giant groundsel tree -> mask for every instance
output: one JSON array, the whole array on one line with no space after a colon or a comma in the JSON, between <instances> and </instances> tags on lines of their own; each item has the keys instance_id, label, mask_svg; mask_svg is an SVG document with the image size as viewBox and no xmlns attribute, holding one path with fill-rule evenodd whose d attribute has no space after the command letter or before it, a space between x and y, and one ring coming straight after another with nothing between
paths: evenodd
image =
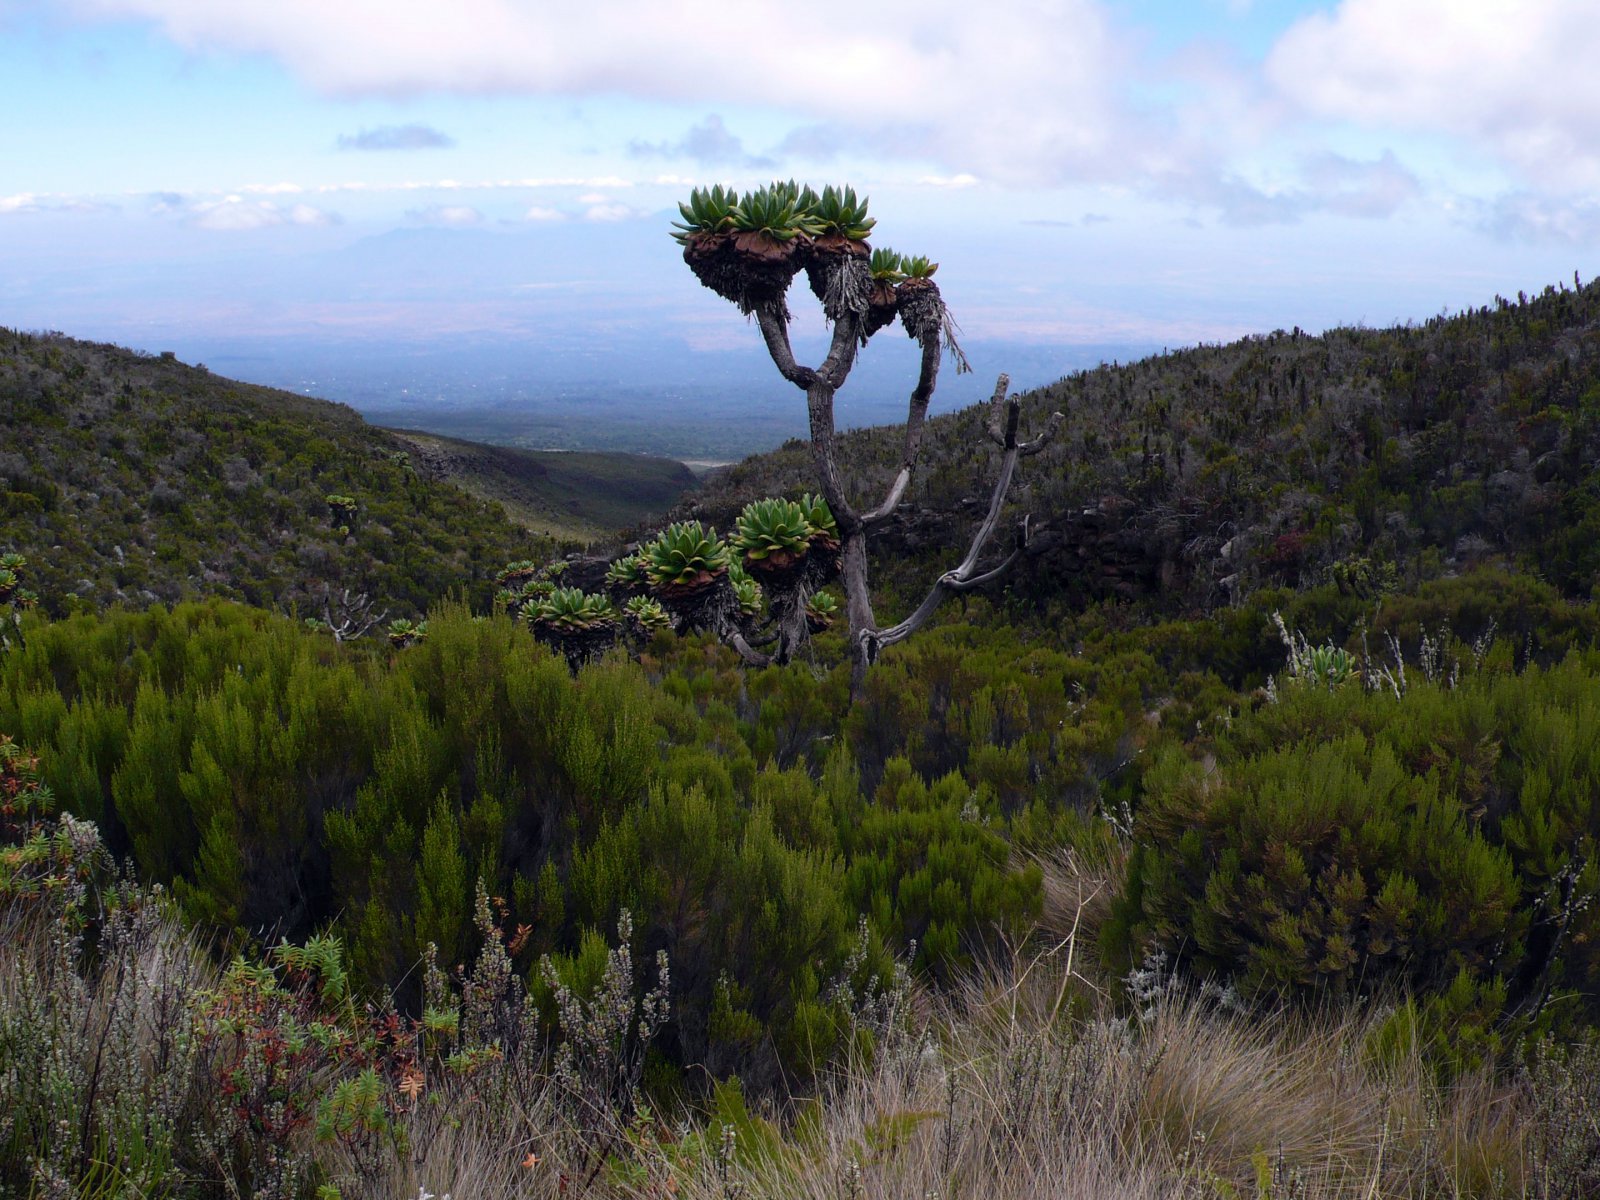
<instances>
[{"instance_id":1,"label":"giant groundsel tree","mask_svg":"<svg viewBox=\"0 0 1600 1200\"><path fill-rule=\"evenodd\" d=\"M821 495L759 501L747 507L726 542L697 524L674 525L607 576L614 591L655 596L679 630L708 629L731 644L752 664L787 661L808 635L831 622L837 606L820 590L838 580L845 594L853 678L857 685L882 648L905 639L926 623L946 596L981 586L1006 570L1025 545L1028 521L1022 520L1010 554L997 563L986 560L1019 459L1042 449L1060 422L1060 414L1032 441L1019 441L1020 401L1007 397L1008 379L1001 375L990 402L987 431L1002 453L987 512L959 565L937 578L921 605L896 625L879 625L869 591L867 535L892 517L906 495L916 469L941 360L948 352L960 372L968 369L930 260L868 245L875 222L864 199L848 186L817 191L789 180L740 195L722 186L694 190L673 233L699 282L755 320L775 368L806 395L812 458ZM845 493L836 455L835 398L869 339L897 321L920 348L919 372L909 395L900 466L886 492L871 508ZM789 287L802 271L831 331L826 357L815 368L797 362L790 336Z\"/></svg>"}]
</instances>

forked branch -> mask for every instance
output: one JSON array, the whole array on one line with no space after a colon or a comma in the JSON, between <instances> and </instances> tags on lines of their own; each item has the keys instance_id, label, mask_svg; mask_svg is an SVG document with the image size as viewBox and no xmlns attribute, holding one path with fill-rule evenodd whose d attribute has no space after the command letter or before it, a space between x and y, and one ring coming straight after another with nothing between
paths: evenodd
<instances>
[{"instance_id":1,"label":"forked branch","mask_svg":"<svg viewBox=\"0 0 1600 1200\"><path fill-rule=\"evenodd\" d=\"M367 593L352 594L349 588L342 589L335 599L330 585L324 585L322 622L338 643L362 638L387 618L388 608L376 613L372 612L373 602Z\"/></svg>"},{"instance_id":2,"label":"forked branch","mask_svg":"<svg viewBox=\"0 0 1600 1200\"><path fill-rule=\"evenodd\" d=\"M865 660L871 663L883 647L905 640L927 623L947 595L970 591L1002 576L1026 548L1030 530L1030 518L1025 515L1018 527L1016 542L1009 555L998 565L980 573L978 565L998 527L1019 457L1042 450L1064 419L1063 413L1054 413L1046 429L1033 440L1019 443L1017 435L1020 422L1020 399L1005 397L1010 380L1002 373L990 402L987 427L1004 451L986 515L976 531L963 562L939 578L916 610L901 622L884 630L862 630L856 634Z\"/></svg>"}]
</instances>

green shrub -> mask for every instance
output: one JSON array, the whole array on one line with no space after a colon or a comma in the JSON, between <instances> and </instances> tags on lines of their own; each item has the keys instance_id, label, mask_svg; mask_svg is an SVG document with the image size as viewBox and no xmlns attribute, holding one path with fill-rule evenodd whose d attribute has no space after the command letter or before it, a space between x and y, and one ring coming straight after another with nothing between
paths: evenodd
<instances>
[{"instance_id":1,"label":"green shrub","mask_svg":"<svg viewBox=\"0 0 1600 1200\"><path fill-rule=\"evenodd\" d=\"M1169 748L1145 771L1128 890L1107 933L1112 960L1126 965L1145 947L1162 946L1195 975L1230 977L1247 992L1315 996L1391 986L1435 997L1455 996L1454 1010L1476 1015L1475 1031L1457 1032L1457 1040L1484 1035L1488 1020L1535 1019L1551 994L1572 989L1555 1012L1561 1021L1594 1018L1594 918L1584 899L1600 885L1595 863L1600 823L1589 800L1600 786L1600 662L1592 654L1514 675L1487 669L1435 684L1413 680L1401 698L1388 691L1297 689L1233 722L1214 742L1214 759L1203 761Z\"/></svg>"}]
</instances>

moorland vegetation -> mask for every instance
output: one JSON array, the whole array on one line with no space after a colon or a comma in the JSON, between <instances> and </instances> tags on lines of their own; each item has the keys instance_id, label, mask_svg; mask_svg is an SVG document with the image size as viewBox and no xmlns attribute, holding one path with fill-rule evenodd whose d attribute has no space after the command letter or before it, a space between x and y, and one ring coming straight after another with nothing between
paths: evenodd
<instances>
[{"instance_id":1,"label":"moorland vegetation","mask_svg":"<svg viewBox=\"0 0 1600 1200\"><path fill-rule=\"evenodd\" d=\"M1600 294L1591 284L1407 328L1276 335L1087 372L1022 401L1022 419L1068 411L1067 435L1036 457L1008 512L1032 512L1036 532L1006 580L968 593L855 680L849 630L820 622L786 663L755 670L712 633L677 634L642 619L608 651L571 657L552 631L591 619L557 574L531 607L492 599L494 586L538 575L537 557L509 549L480 574L438 563L422 635L337 642L291 613L217 594L173 605L69 605L28 553L17 580L39 593L0 658L0 922L0 1185L17 1195L672 1196L1585 1197L1600 1189L1600 908L1600 652L1593 529L1600 528ZM968 482L998 454L969 411L928 422L922 468L876 536L878 609L911 608L969 540ZM746 504L782 498L820 526L810 448L800 443L736 467L696 498L694 514L764 561L801 528L784 504L735 530ZM903 465L902 429L839 436L834 460L846 488L881 494ZM339 486L318 476L296 520L327 525Z\"/></svg>"}]
</instances>

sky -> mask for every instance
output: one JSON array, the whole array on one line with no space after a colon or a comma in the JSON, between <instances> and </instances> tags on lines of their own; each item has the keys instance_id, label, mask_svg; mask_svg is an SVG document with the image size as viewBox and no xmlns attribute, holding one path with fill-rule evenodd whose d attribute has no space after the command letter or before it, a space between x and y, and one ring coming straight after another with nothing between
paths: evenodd
<instances>
[{"instance_id":1,"label":"sky","mask_svg":"<svg viewBox=\"0 0 1600 1200\"><path fill-rule=\"evenodd\" d=\"M871 197L876 242L938 260L944 294L968 338L1051 345L1183 345L1287 328L1416 320L1600 270L1600 14L1592 0L987 0L872 0L807 6L667 0L450 0L0 0L0 324L106 338L147 349L236 338L378 346L424 338L546 338L551 348L612 337L628 348L665 340L702 354L749 344L754 335L737 313L695 285L666 233L677 202L698 184L756 185L774 178L850 183Z\"/></svg>"}]
</instances>

